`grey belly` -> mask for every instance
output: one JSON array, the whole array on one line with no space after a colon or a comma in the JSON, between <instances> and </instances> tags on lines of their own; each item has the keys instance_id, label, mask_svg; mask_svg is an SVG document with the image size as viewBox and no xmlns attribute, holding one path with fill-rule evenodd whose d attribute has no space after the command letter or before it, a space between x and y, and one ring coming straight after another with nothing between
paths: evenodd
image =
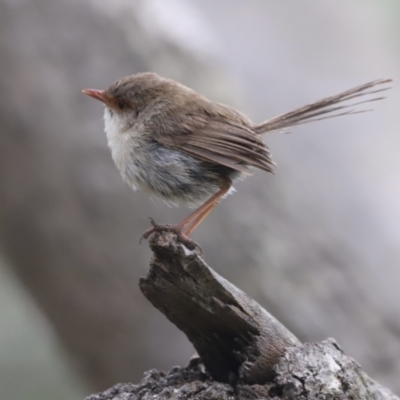
<instances>
[{"instance_id":1,"label":"grey belly","mask_svg":"<svg viewBox=\"0 0 400 400\"><path fill-rule=\"evenodd\" d=\"M160 198L170 204L193 206L197 206L205 201L220 189L221 176L226 176L233 180L239 175L239 172L227 167L202 161L176 150L170 149L154 141L146 145L146 149L141 149L139 158L132 154L132 166L124 172L132 181L131 183L138 187L150 196L154 198Z\"/></svg>"}]
</instances>

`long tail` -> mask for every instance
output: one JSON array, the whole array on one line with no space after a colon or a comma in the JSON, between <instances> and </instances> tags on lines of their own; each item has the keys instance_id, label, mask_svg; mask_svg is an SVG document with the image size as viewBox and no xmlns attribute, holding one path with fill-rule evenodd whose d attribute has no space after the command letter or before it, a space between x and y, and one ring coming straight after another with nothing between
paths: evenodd
<instances>
[{"instance_id":1,"label":"long tail","mask_svg":"<svg viewBox=\"0 0 400 400\"><path fill-rule=\"evenodd\" d=\"M268 120L260 124L254 126L254 131L259 134L263 134L290 127L334 117L365 112L370 110L359 110L352 108L358 105L383 99L385 97L376 97L349 104L341 104L347 101L357 98L376 94L390 89L390 87L380 88L376 86L391 83L392 79L383 79L370 82L330 97L325 98Z\"/></svg>"}]
</instances>

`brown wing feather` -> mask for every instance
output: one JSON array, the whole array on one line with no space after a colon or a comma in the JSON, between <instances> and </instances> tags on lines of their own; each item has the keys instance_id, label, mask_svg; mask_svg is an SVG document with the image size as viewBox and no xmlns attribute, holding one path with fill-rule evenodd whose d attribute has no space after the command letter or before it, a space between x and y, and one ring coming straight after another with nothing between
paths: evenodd
<instances>
[{"instance_id":1,"label":"brown wing feather","mask_svg":"<svg viewBox=\"0 0 400 400\"><path fill-rule=\"evenodd\" d=\"M250 167L258 168L272 173L274 164L270 157L269 149L262 141L250 128L228 120L220 115L210 115L210 113L200 113L186 115L183 119L173 127L169 126L169 130L174 134L160 134L156 139L161 143L169 147L177 148L193 156L208 162L224 165L247 174L253 173ZM229 112L228 107L224 111Z\"/></svg>"}]
</instances>

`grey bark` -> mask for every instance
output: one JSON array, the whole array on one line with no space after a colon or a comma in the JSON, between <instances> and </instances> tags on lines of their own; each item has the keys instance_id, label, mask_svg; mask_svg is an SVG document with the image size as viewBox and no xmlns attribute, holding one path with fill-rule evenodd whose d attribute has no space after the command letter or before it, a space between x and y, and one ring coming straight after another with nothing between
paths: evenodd
<instances>
[{"instance_id":1,"label":"grey bark","mask_svg":"<svg viewBox=\"0 0 400 400\"><path fill-rule=\"evenodd\" d=\"M276 375L273 381L263 385L238 383L234 386L216 381L211 378L198 358L192 360L186 368L175 367L167 373L155 370L151 370L145 373L141 382L137 384L119 384L102 393L90 396L85 400L109 400L164 399L177 399L182 400L191 399L206 400L210 399L249 400L254 399L277 400L311 400L322 399L343 400L347 399L360 400L398 400L398 397L367 376L353 359L345 355L334 340L330 339L319 343L308 343L295 348L288 348L284 355L275 367Z\"/></svg>"},{"instance_id":2,"label":"grey bark","mask_svg":"<svg viewBox=\"0 0 400 400\"><path fill-rule=\"evenodd\" d=\"M369 377L354 360L345 354L333 338L319 343L301 343L278 321L252 299L210 268L199 254L189 250L177 241L176 235L169 233L155 234L150 243L154 254L147 277L141 279L140 286L146 297L179 328L183 330L201 357L194 357L186 368L175 367L166 374L156 370L147 371L139 384L119 384L101 394L90 396L88 400L172 399L303 399L390 399L394 400L399 398ZM162 346L169 346L166 341Z\"/></svg>"}]
</instances>

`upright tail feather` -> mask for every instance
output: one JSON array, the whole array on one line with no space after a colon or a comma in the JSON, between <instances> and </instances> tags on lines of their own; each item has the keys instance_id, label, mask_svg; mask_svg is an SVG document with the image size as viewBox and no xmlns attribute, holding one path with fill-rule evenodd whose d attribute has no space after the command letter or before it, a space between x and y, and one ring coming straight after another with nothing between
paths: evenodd
<instances>
[{"instance_id":1,"label":"upright tail feather","mask_svg":"<svg viewBox=\"0 0 400 400\"><path fill-rule=\"evenodd\" d=\"M343 115L355 114L372 110L359 110L352 108L358 105L383 99L385 97L374 97L357 102L348 104L341 104L357 98L376 94L390 89L390 87L376 88L378 86L390 83L392 79L383 79L370 82L338 94L315 102L270 119L260 124L254 126L254 131L259 134L263 134L307 123L335 117Z\"/></svg>"}]
</instances>

